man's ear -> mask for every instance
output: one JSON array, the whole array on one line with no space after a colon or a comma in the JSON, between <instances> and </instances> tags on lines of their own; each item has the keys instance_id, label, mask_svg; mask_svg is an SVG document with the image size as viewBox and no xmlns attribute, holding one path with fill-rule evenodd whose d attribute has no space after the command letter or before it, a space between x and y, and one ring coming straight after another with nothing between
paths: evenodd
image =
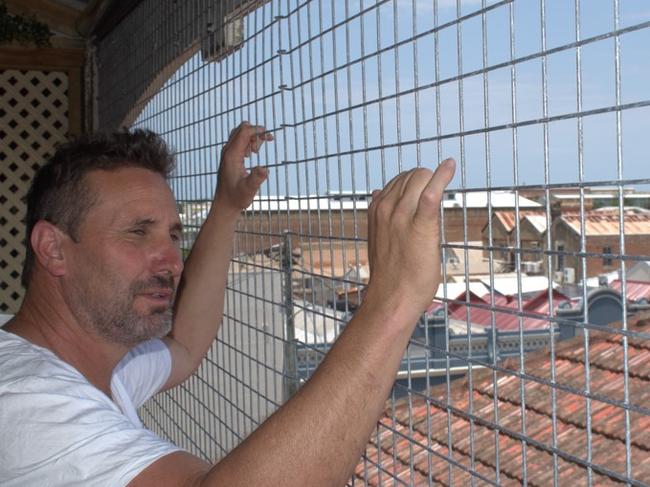
<instances>
[{"instance_id":1,"label":"man's ear","mask_svg":"<svg viewBox=\"0 0 650 487\"><path fill-rule=\"evenodd\" d=\"M60 277L66 274L66 262L63 250L63 241L68 238L57 226L44 220L39 220L33 227L30 238L30 242L36 259L42 267L55 277Z\"/></svg>"}]
</instances>

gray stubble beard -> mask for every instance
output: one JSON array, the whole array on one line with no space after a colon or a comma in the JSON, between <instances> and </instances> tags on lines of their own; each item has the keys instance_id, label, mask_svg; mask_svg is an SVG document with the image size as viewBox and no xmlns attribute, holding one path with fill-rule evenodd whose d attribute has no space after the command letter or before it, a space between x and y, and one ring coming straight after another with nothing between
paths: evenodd
<instances>
[{"instance_id":1,"label":"gray stubble beard","mask_svg":"<svg viewBox=\"0 0 650 487\"><path fill-rule=\"evenodd\" d=\"M138 314L133 307L134 300L139 291L145 289L152 284L161 285L163 279L165 287L170 284L165 278L153 277L148 283L136 282L128 288L128 296L121 295L114 299L101 302L88 296L84 296L86 292L74 293L71 297L70 307L81 322L85 323L94 333L110 342L125 345L131 347L153 338L161 338L165 336L171 331L173 316L173 298L169 307L153 309L149 315L145 316ZM170 286L173 290L173 279Z\"/></svg>"}]
</instances>

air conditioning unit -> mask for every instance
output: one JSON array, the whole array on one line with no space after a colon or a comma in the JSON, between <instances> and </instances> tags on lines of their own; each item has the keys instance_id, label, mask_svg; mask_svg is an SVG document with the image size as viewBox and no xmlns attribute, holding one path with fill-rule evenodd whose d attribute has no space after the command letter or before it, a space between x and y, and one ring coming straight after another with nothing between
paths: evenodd
<instances>
[{"instance_id":1,"label":"air conditioning unit","mask_svg":"<svg viewBox=\"0 0 650 487\"><path fill-rule=\"evenodd\" d=\"M567 267L563 269L563 283L566 284L574 284L575 282L575 268Z\"/></svg>"},{"instance_id":2,"label":"air conditioning unit","mask_svg":"<svg viewBox=\"0 0 650 487\"><path fill-rule=\"evenodd\" d=\"M201 51L203 62L218 62L230 53L242 46L245 39L244 24L243 16L236 13L231 13L222 19L216 18L214 22L208 22L207 27L207 35L201 37ZM214 15L221 13L221 10L217 10Z\"/></svg>"},{"instance_id":3,"label":"air conditioning unit","mask_svg":"<svg viewBox=\"0 0 650 487\"><path fill-rule=\"evenodd\" d=\"M522 265L525 272L529 274L538 274L541 272L542 266L542 262L530 261L528 262L523 262Z\"/></svg>"}]
</instances>

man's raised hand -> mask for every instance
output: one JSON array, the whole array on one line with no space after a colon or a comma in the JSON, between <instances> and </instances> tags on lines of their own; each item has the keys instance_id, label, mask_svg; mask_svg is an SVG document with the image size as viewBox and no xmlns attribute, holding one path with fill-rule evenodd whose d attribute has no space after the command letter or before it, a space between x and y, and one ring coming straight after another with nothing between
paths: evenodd
<instances>
[{"instance_id":1,"label":"man's raised hand","mask_svg":"<svg viewBox=\"0 0 650 487\"><path fill-rule=\"evenodd\" d=\"M453 177L455 166L453 159L447 159L433 172L427 169L419 168L400 174L390 181L383 190L373 192L373 199L368 212L370 280L365 298L389 310L402 310L417 317L424 311L434 297L440 281L440 230L439 213L443 191Z\"/></svg>"},{"instance_id":2,"label":"man's raised hand","mask_svg":"<svg viewBox=\"0 0 650 487\"><path fill-rule=\"evenodd\" d=\"M262 126L251 125L247 122L244 122L231 132L230 138L222 150L215 201L216 205L221 209L238 213L250 205L262 183L267 178L267 169L260 166L254 167L250 172L245 168L244 159L253 153L257 153L264 142L273 140L273 136Z\"/></svg>"}]
</instances>

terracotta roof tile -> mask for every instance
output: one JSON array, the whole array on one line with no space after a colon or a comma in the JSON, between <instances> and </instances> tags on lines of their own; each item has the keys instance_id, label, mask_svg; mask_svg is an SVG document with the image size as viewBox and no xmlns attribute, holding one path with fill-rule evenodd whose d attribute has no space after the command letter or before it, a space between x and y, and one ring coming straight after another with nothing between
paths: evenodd
<instances>
[{"instance_id":1,"label":"terracotta roof tile","mask_svg":"<svg viewBox=\"0 0 650 487\"><path fill-rule=\"evenodd\" d=\"M618 212L602 212L595 211L584 213L585 227L585 234L588 236L618 236L620 233L619 216ZM630 212L624 212L624 231L625 235L645 235L650 234L650 215ZM565 213L559 218L564 222L577 234L581 234L581 222L579 214L571 213Z\"/></svg>"},{"instance_id":2,"label":"terracotta roof tile","mask_svg":"<svg viewBox=\"0 0 650 487\"><path fill-rule=\"evenodd\" d=\"M446 400L446 385L432 387L426 399L419 395L399 400L388 406L378 428L379 433L368 446L367 459L357 467L356 479L369 478L369 485L429 485L429 476L434 485L449 485L450 475L453 485L466 485L471 481L469 471L491 483L497 483L496 447L499 443L499 485L520 485L523 481L523 452L525 448L527 481L530 486L553 485L553 409L556 415L555 426L556 447L562 452L556 457L559 485L586 485L588 441L585 389L584 338L580 336L555 345L555 367L556 389L545 383L552 378L549 350L537 351L524 356L525 373L538 379L521 381L515 373L520 369L519 359L508 359L500 364L506 371L483 370L474 373L471 391L467 377L451 383L451 396ZM598 468L603 468L625 478L626 468L625 410L620 405L624 400L623 353L621 334L592 332L589 341L589 372L591 395L591 461L594 466L592 485L622 485L619 481ZM628 340L628 401L633 409L629 413L632 478L642 483L650 483L650 414L646 414L650 406L650 340L635 338ZM629 324L629 329L649 333L650 327L644 319ZM451 421L451 454L449 447L448 421Z\"/></svg>"},{"instance_id":3,"label":"terracotta roof tile","mask_svg":"<svg viewBox=\"0 0 650 487\"><path fill-rule=\"evenodd\" d=\"M512 231L515 227L516 221L516 216L515 211L509 211L494 211L494 217L500 222L504 228L508 233ZM527 216L541 216L545 215L544 210L520 210L519 213L520 220Z\"/></svg>"}]
</instances>

